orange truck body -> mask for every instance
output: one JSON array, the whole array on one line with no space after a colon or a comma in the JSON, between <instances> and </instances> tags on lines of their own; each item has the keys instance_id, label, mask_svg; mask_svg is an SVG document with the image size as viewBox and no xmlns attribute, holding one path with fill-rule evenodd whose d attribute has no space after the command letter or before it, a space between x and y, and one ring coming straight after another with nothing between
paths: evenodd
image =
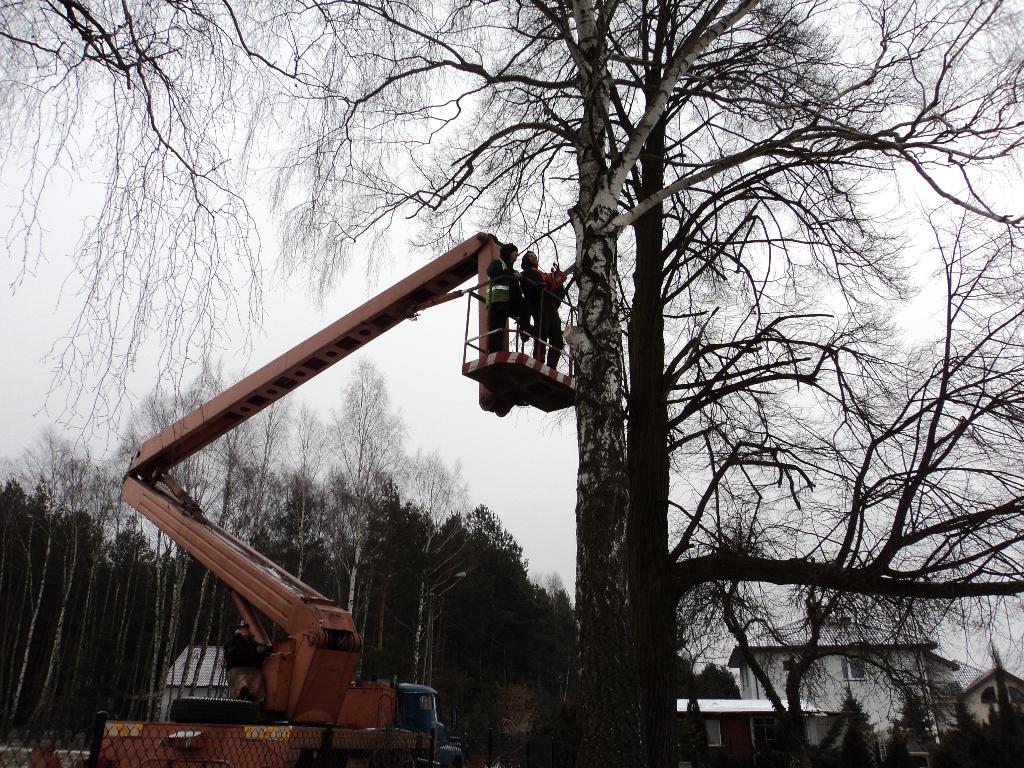
<instances>
[{"instance_id":1,"label":"orange truck body","mask_svg":"<svg viewBox=\"0 0 1024 768\"><path fill-rule=\"evenodd\" d=\"M193 724L113 721L106 723L97 762L99 768L122 768L145 765L154 768L189 765L210 768L297 768L303 766L344 766L348 768L368 768L384 765L404 768L412 763L415 754L426 754L429 748L428 738L423 735L394 729L373 731L278 724L256 725ZM331 759L332 753L344 757Z\"/></svg>"}]
</instances>

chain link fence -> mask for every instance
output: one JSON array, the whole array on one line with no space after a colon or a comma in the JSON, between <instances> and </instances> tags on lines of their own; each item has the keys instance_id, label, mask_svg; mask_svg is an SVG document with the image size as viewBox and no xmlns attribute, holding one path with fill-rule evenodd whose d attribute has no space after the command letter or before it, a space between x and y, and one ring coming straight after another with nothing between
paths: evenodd
<instances>
[{"instance_id":1,"label":"chain link fence","mask_svg":"<svg viewBox=\"0 0 1024 768\"><path fill-rule=\"evenodd\" d=\"M575 763L571 745L559 739L528 734L507 734L491 730L477 737L466 734L461 740L461 744L468 757L468 768L574 768Z\"/></svg>"},{"instance_id":2,"label":"chain link fence","mask_svg":"<svg viewBox=\"0 0 1024 768\"><path fill-rule=\"evenodd\" d=\"M0 732L0 768L85 768L89 757L89 737L86 732L58 731L39 729L19 729Z\"/></svg>"},{"instance_id":3,"label":"chain link fence","mask_svg":"<svg viewBox=\"0 0 1024 768\"><path fill-rule=\"evenodd\" d=\"M393 729L348 730L343 728L270 724L234 724L142 722L110 720L101 712L88 733L50 732L11 732L0 735L0 768L170 768L176 766L193 768L426 768L436 763L435 745L432 737Z\"/></svg>"},{"instance_id":4,"label":"chain link fence","mask_svg":"<svg viewBox=\"0 0 1024 768\"><path fill-rule=\"evenodd\" d=\"M336 727L276 724L149 722L108 719L105 713L98 713L92 725L78 730L12 730L0 733L0 768L573 768L574 760L570 745L557 739L530 735L509 735L491 729L478 736L450 737L445 745L436 743L433 736L392 729L350 730Z\"/></svg>"}]
</instances>

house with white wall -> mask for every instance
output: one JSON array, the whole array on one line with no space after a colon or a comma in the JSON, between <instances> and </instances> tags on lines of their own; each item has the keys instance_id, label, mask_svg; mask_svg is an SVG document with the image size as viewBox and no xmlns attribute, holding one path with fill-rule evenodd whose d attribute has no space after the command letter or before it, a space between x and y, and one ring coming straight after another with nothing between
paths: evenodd
<instances>
[{"instance_id":1,"label":"house with white wall","mask_svg":"<svg viewBox=\"0 0 1024 768\"><path fill-rule=\"evenodd\" d=\"M883 734L901 719L908 695L915 699L931 731L935 734L953 722L953 708L959 688L956 679L957 663L938 654L938 644L932 641L915 639L895 639L852 622L839 622L821 629L816 660L804 679L801 696L809 707L826 712L840 712L848 688L860 703L875 730ZM795 623L770 637L751 640L749 651L754 661L765 673L773 688L784 696L786 676L795 658L807 642L804 625ZM732 650L728 665L738 670L741 697L753 700L766 698L765 690L738 646Z\"/></svg>"},{"instance_id":2,"label":"house with white wall","mask_svg":"<svg viewBox=\"0 0 1024 768\"><path fill-rule=\"evenodd\" d=\"M996 670L993 668L975 675L973 680L967 682L963 687L961 697L971 715L979 722L986 722L998 706L998 699L996 677ZM1008 696L1011 704L1024 711L1024 680L1009 672L1004 672Z\"/></svg>"}]
</instances>

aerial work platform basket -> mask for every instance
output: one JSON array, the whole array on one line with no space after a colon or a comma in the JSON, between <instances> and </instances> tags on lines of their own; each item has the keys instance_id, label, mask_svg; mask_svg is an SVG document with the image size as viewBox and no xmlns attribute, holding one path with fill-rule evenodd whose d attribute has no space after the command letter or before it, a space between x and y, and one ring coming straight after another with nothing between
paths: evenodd
<instances>
[{"instance_id":1,"label":"aerial work platform basket","mask_svg":"<svg viewBox=\"0 0 1024 768\"><path fill-rule=\"evenodd\" d=\"M487 330L487 310L482 295L475 290L470 290L467 299L466 330L462 371L464 375L480 383L480 407L503 417L515 406L531 406L549 413L572 406L575 402L575 391L573 363L567 349L562 348L554 366L549 366L543 358L545 346L536 328L521 328L516 319L510 319L505 328L489 334ZM471 317L474 305L478 310L480 334L470 337ZM573 309L563 301L560 307L571 324ZM489 352L491 346L497 346L499 351ZM502 339L494 343L499 333Z\"/></svg>"}]
</instances>

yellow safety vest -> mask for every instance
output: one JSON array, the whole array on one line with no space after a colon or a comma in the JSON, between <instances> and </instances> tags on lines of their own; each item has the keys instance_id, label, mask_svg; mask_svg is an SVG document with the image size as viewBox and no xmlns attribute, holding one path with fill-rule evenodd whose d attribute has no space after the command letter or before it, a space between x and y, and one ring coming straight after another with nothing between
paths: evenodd
<instances>
[{"instance_id":1,"label":"yellow safety vest","mask_svg":"<svg viewBox=\"0 0 1024 768\"><path fill-rule=\"evenodd\" d=\"M512 289L509 281L515 278L515 271L502 259L495 260L501 265L502 272L499 276L492 279L488 284L486 288L485 303L488 307L492 304L509 302L511 299L511 293Z\"/></svg>"}]
</instances>

